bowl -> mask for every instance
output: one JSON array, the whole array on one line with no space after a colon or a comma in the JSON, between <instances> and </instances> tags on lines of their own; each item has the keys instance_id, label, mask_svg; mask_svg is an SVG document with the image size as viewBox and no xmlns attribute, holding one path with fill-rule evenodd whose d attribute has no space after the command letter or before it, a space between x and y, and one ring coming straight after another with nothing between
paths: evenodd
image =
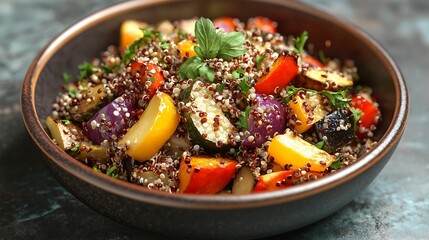
<instances>
[{"instance_id":1,"label":"bowl","mask_svg":"<svg viewBox=\"0 0 429 240\"><path fill-rule=\"evenodd\" d=\"M202 1L194 0L172 1L147 0L122 2L97 12L77 22L55 38L40 52L32 63L23 82L21 99L22 115L29 134L46 156L44 160L47 167L61 184L86 205L104 215L126 225L170 236L189 238L255 238L273 235L297 229L330 215L348 203L368 185L379 173L393 154L405 128L409 105L406 84L397 66L383 48L359 28L304 4L292 1L270 0L216 0ZM376 147L354 164L324 178L278 191L246 195L195 195L171 194L149 190L137 185L114 179L98 173L68 155L53 143L44 128L43 120L50 113L52 104L62 83L62 73L74 70L80 63L98 56L108 46L119 42L119 26L125 19L137 19L155 23L164 19L176 20L199 16L211 17L232 16L245 20L258 15L269 17L279 23L279 33L298 35L305 29L309 32L311 44L317 49L324 49L325 56L335 56L340 59L353 58L359 70L361 83L371 86L378 99L383 118L375 136L379 141ZM325 47L328 40L331 47Z\"/></svg>"}]
</instances>

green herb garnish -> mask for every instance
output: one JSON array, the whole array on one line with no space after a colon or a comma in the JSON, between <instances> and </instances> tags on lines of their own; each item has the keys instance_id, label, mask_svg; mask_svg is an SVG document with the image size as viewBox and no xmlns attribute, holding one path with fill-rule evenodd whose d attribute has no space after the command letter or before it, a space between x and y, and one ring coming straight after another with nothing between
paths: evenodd
<instances>
[{"instance_id":1,"label":"green herb garnish","mask_svg":"<svg viewBox=\"0 0 429 240\"><path fill-rule=\"evenodd\" d=\"M324 53L321 49L319 52L319 58L324 65L326 65L328 63Z\"/></svg>"},{"instance_id":2,"label":"green herb garnish","mask_svg":"<svg viewBox=\"0 0 429 240\"><path fill-rule=\"evenodd\" d=\"M251 108L250 106L247 106L245 110L241 112L240 117L237 123L237 125L247 130L249 130L249 125L248 118L249 120L249 115Z\"/></svg>"},{"instance_id":3,"label":"green herb garnish","mask_svg":"<svg viewBox=\"0 0 429 240\"><path fill-rule=\"evenodd\" d=\"M225 84L221 83L217 84L216 85L216 90L221 94L222 94L225 86Z\"/></svg>"},{"instance_id":4,"label":"green herb garnish","mask_svg":"<svg viewBox=\"0 0 429 240\"><path fill-rule=\"evenodd\" d=\"M248 83L246 78L241 78L238 87L239 87L241 92L247 97L248 95L249 90L252 86L249 84Z\"/></svg>"},{"instance_id":5,"label":"green herb garnish","mask_svg":"<svg viewBox=\"0 0 429 240\"><path fill-rule=\"evenodd\" d=\"M94 165L93 170L98 173L102 173L102 171L96 167Z\"/></svg>"},{"instance_id":6,"label":"green herb garnish","mask_svg":"<svg viewBox=\"0 0 429 240\"><path fill-rule=\"evenodd\" d=\"M319 149L323 149L323 148L325 144L325 143L323 140L319 142L314 145Z\"/></svg>"},{"instance_id":7,"label":"green herb garnish","mask_svg":"<svg viewBox=\"0 0 429 240\"><path fill-rule=\"evenodd\" d=\"M256 63L257 70L258 69L259 69L263 60L268 56L264 54L265 55L257 55L255 59Z\"/></svg>"},{"instance_id":8,"label":"green herb garnish","mask_svg":"<svg viewBox=\"0 0 429 240\"><path fill-rule=\"evenodd\" d=\"M118 178L118 174L115 174L114 171L118 169L116 166L112 166L108 168L106 172L106 175L110 176L114 178Z\"/></svg>"},{"instance_id":9,"label":"green herb garnish","mask_svg":"<svg viewBox=\"0 0 429 240\"><path fill-rule=\"evenodd\" d=\"M233 75L235 79L239 79L240 78L244 75L245 71L243 69L239 68L236 69L232 71L232 75Z\"/></svg>"},{"instance_id":10,"label":"green herb garnish","mask_svg":"<svg viewBox=\"0 0 429 240\"><path fill-rule=\"evenodd\" d=\"M78 66L80 72L78 78L79 85L85 78L86 78L90 76L90 75L94 73L96 68L91 64L87 62L84 62Z\"/></svg>"},{"instance_id":11,"label":"green herb garnish","mask_svg":"<svg viewBox=\"0 0 429 240\"><path fill-rule=\"evenodd\" d=\"M79 147L79 145L77 145L70 149L72 152L74 152L78 151Z\"/></svg>"},{"instance_id":12,"label":"green herb garnish","mask_svg":"<svg viewBox=\"0 0 429 240\"><path fill-rule=\"evenodd\" d=\"M302 90L308 92L312 94L320 94L326 96L334 108L341 109L348 107L351 100L351 99L347 98L346 96L348 92L348 89L346 89L336 92L326 90L318 91L310 89L303 88L299 88L292 86L288 86L286 90L288 95L284 98L284 102L289 102L291 99L293 95Z\"/></svg>"},{"instance_id":13,"label":"green herb garnish","mask_svg":"<svg viewBox=\"0 0 429 240\"><path fill-rule=\"evenodd\" d=\"M294 43L295 47L292 51L298 54L301 54L304 49L305 44L308 39L308 33L307 31L303 31L300 36L294 39Z\"/></svg>"},{"instance_id":14,"label":"green herb garnish","mask_svg":"<svg viewBox=\"0 0 429 240\"><path fill-rule=\"evenodd\" d=\"M63 79L65 84L69 84L72 79L72 77L70 73L66 72L64 72L63 75Z\"/></svg>"},{"instance_id":15,"label":"green herb garnish","mask_svg":"<svg viewBox=\"0 0 429 240\"><path fill-rule=\"evenodd\" d=\"M224 33L216 31L216 30L212 21L206 18L200 18L195 25L195 32L196 40L198 45L194 47L194 49L198 56L187 59L185 63L183 63L179 70L179 74L181 78L189 78L194 79L197 77L202 77L212 82L214 81L215 74L213 69L208 66L208 64L203 61L204 59L221 58L228 60L241 55L246 51L245 47L243 45L245 38L244 34L240 32L236 32Z\"/></svg>"},{"instance_id":16,"label":"green herb garnish","mask_svg":"<svg viewBox=\"0 0 429 240\"><path fill-rule=\"evenodd\" d=\"M169 48L170 44L169 42L162 42L160 45L161 48L165 50Z\"/></svg>"},{"instance_id":17,"label":"green herb garnish","mask_svg":"<svg viewBox=\"0 0 429 240\"><path fill-rule=\"evenodd\" d=\"M337 158L330 166L331 169L336 170L342 167L343 164L342 163L340 159L341 158Z\"/></svg>"},{"instance_id":18,"label":"green herb garnish","mask_svg":"<svg viewBox=\"0 0 429 240\"><path fill-rule=\"evenodd\" d=\"M353 129L356 133L357 128L357 124L359 120L363 115L363 113L360 109L354 108L350 108L351 113L352 111L353 117Z\"/></svg>"},{"instance_id":19,"label":"green herb garnish","mask_svg":"<svg viewBox=\"0 0 429 240\"><path fill-rule=\"evenodd\" d=\"M67 120L61 120L62 123L66 125L72 124L71 123L71 121L66 119Z\"/></svg>"},{"instance_id":20,"label":"green herb garnish","mask_svg":"<svg viewBox=\"0 0 429 240\"><path fill-rule=\"evenodd\" d=\"M131 44L128 47L124 52L121 62L127 65L132 61L132 60L135 56L136 52L141 45L147 44L152 40L158 38L161 42L163 39L162 35L160 32L153 30L149 28L142 28L142 37L136 40Z\"/></svg>"}]
</instances>

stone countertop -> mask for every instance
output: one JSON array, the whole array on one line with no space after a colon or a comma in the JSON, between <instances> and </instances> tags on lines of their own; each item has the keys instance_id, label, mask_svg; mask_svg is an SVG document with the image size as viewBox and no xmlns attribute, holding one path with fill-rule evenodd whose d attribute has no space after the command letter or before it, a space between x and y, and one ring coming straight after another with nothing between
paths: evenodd
<instances>
[{"instance_id":1,"label":"stone countertop","mask_svg":"<svg viewBox=\"0 0 429 240\"><path fill-rule=\"evenodd\" d=\"M0 77L0 240L5 239L157 239L161 237L126 227L100 215L83 204L62 187L49 173L40 160L43 156L32 142L22 123L19 104L20 87L26 71L37 52L66 27L91 12L104 7L119 0L89 0L85 1L63 0L1 0L0 5ZM410 115L407 128L401 142L391 160L372 184L355 199L339 211L325 219L301 229L267 239L409 239L428 239L429 199L429 164L426 150L429 146L429 129L423 125L429 123L428 107L429 69L429 1L423 0L363 0L359 1L347 0L342 1L330 0L303 0L306 2L358 25L382 44L397 62L408 84L411 103Z\"/></svg>"}]
</instances>

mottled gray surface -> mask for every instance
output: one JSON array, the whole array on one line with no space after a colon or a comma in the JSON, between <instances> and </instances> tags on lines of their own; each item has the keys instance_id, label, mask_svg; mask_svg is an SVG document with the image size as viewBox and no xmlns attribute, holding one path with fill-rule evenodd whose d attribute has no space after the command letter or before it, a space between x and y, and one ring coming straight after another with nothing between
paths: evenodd
<instances>
[{"instance_id":1,"label":"mottled gray surface","mask_svg":"<svg viewBox=\"0 0 429 240\"><path fill-rule=\"evenodd\" d=\"M64 0L0 0L0 239L159 239L159 237L120 225L98 214L81 203L57 183L38 159L43 157L32 143L24 128L19 111L19 97L20 87L27 68L39 50L51 39L67 26L91 12L119 0L88 0L84 1ZM397 62L407 80L410 94L411 108L408 126L401 143L391 160L374 182L353 201L338 212L323 220L304 228L268 239L429 239L428 221L429 217L429 166L427 152L429 145L428 115L429 63L429 0L370 0L354 1L318 0L314 1L304 0L306 2L358 25L382 44Z\"/></svg>"}]
</instances>

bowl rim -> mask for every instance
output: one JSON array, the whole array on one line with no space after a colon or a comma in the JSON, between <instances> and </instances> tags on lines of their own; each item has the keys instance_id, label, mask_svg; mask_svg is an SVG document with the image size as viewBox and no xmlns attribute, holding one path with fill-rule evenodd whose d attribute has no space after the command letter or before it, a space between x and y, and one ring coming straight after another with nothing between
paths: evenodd
<instances>
[{"instance_id":1,"label":"bowl rim","mask_svg":"<svg viewBox=\"0 0 429 240\"><path fill-rule=\"evenodd\" d=\"M289 188L276 191L242 195L207 195L185 194L172 194L164 192L150 190L136 184L114 179L103 174L99 174L67 154L57 146L53 142L45 131L37 114L35 102L35 92L38 79L44 67L55 52L77 35L89 28L106 20L111 17L120 15L129 11L157 5L175 2L185 2L190 0L148 0L144 1L127 1L114 4L90 14L68 27L47 44L39 53L30 65L22 85L21 94L21 113L28 132L38 146L52 162L68 173L93 186L115 195L141 202L169 207L180 208L207 209L252 208L292 201L316 194L333 188L358 176L379 162L399 141L405 128L409 110L409 102L406 84L399 69L393 60L380 44L357 26L344 20L303 3L294 1L271 0L267 1L259 0L249 0L255 2L261 2L279 5L323 19L344 29L366 44L378 57L388 69L390 75L393 79L396 97L393 118L384 134L374 149L364 156L357 162L339 171L318 180L294 186Z\"/></svg>"}]
</instances>

